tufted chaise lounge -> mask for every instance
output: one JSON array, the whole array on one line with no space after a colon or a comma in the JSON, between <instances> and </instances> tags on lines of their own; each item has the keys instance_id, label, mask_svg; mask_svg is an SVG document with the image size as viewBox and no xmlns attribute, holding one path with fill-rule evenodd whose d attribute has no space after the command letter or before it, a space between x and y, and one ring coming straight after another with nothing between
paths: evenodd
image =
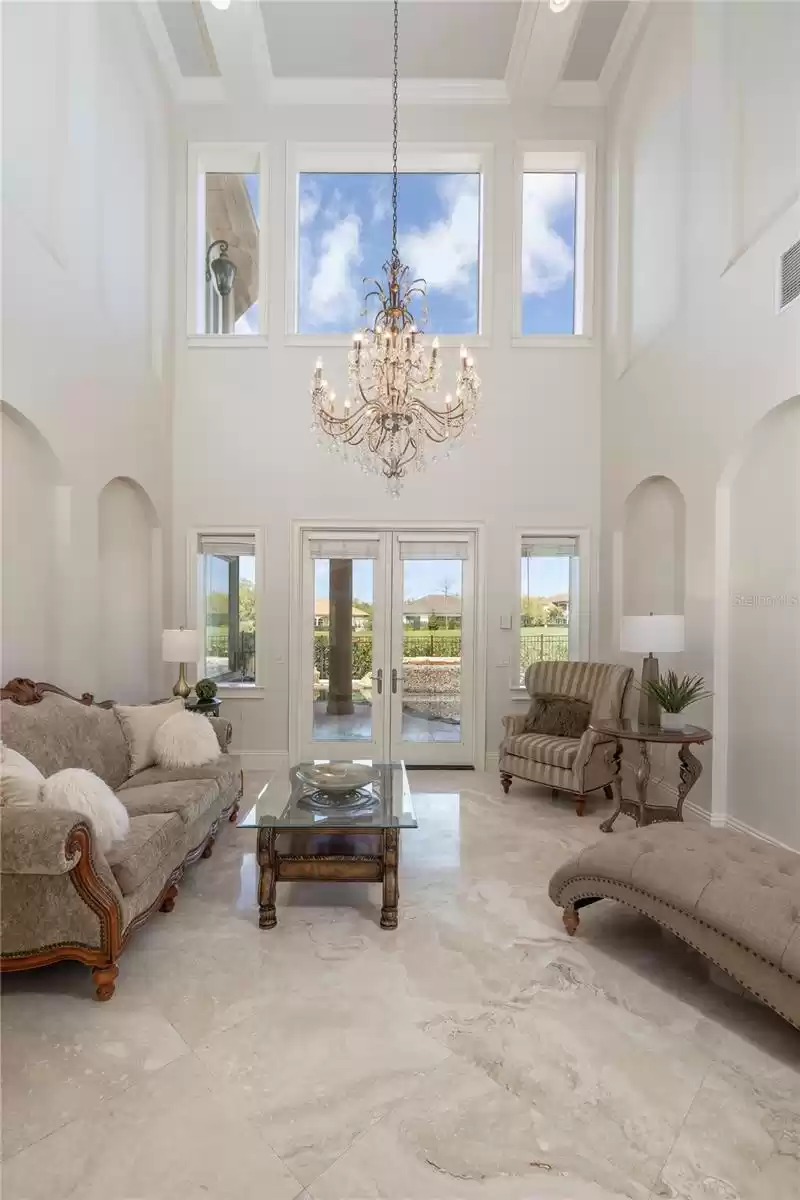
<instances>
[{"instance_id":1,"label":"tufted chaise lounge","mask_svg":"<svg viewBox=\"0 0 800 1200\"><path fill-rule=\"evenodd\" d=\"M580 909L602 898L616 899L648 916L699 951L800 1030L800 855L732 831L670 823L633 830L601 841L579 852L553 874L549 888L551 900L563 909L564 924L571 935L577 931Z\"/></svg>"}]
</instances>

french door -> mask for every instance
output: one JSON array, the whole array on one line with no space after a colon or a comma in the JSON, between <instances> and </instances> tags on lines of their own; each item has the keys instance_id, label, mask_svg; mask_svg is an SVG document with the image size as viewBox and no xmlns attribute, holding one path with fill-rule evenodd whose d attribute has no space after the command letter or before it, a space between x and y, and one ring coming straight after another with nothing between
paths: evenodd
<instances>
[{"instance_id":1,"label":"french door","mask_svg":"<svg viewBox=\"0 0 800 1200\"><path fill-rule=\"evenodd\" d=\"M304 530L301 560L302 584L299 710L300 758L402 760L411 765L475 765L476 546L474 532L332 531Z\"/></svg>"}]
</instances>

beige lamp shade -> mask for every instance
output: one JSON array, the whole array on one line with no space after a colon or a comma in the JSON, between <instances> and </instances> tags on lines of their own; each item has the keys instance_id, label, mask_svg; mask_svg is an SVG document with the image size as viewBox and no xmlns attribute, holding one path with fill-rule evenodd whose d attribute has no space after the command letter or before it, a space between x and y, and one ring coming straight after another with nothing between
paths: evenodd
<instances>
[{"instance_id":1,"label":"beige lamp shade","mask_svg":"<svg viewBox=\"0 0 800 1200\"><path fill-rule=\"evenodd\" d=\"M164 630L162 634L162 658L165 663L195 663L199 657L199 646L198 631L191 629L186 629L182 628Z\"/></svg>"},{"instance_id":2,"label":"beige lamp shade","mask_svg":"<svg viewBox=\"0 0 800 1200\"><path fill-rule=\"evenodd\" d=\"M684 616L675 614L624 616L621 621L620 634L620 649L624 652L648 654L653 653L678 653L684 649Z\"/></svg>"}]
</instances>

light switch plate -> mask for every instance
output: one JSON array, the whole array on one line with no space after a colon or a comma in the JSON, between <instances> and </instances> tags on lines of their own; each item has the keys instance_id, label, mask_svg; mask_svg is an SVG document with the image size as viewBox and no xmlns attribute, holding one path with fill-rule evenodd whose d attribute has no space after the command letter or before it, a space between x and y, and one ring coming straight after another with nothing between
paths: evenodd
<instances>
[{"instance_id":1,"label":"light switch plate","mask_svg":"<svg viewBox=\"0 0 800 1200\"><path fill-rule=\"evenodd\" d=\"M500 618L500 629L508 631L512 630L512 616L509 614L502 614Z\"/></svg>"}]
</instances>

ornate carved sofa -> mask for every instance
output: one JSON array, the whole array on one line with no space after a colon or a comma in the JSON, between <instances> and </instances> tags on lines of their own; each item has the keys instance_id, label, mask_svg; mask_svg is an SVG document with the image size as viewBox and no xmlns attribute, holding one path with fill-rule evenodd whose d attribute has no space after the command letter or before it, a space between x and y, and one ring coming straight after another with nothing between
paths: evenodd
<instances>
[{"instance_id":1,"label":"ornate carved sofa","mask_svg":"<svg viewBox=\"0 0 800 1200\"><path fill-rule=\"evenodd\" d=\"M185 868L202 856L210 856L220 823L227 817L235 821L242 792L242 773L238 759L226 752L231 733L228 722L210 717L224 754L220 761L205 767L168 770L154 766L130 775L128 749L120 723L108 703L96 705L89 693L78 700L50 684L16 678L0 692L3 741L33 762L46 775L67 767L85 767L104 779L124 803L131 817L130 835L106 857L98 850L89 821L74 812L17 807L0 808L0 882L2 905L2 970L23 970L73 958L91 967L98 1000L112 997L118 972L117 961L132 932L158 910L171 912Z\"/></svg>"},{"instance_id":2,"label":"ornate carved sofa","mask_svg":"<svg viewBox=\"0 0 800 1200\"><path fill-rule=\"evenodd\" d=\"M505 735L500 747L499 767L504 791L508 793L513 776L548 786L556 793L563 791L575 795L577 815L584 816L586 795L602 788L609 798L613 798L611 784L615 774L615 741L588 730L579 738L556 737L525 731L526 713L503 717ZM616 664L573 662L546 662L530 665L525 676L525 686L530 696L549 694L567 695L588 701L592 705L591 720L621 718L626 693L633 676L631 668Z\"/></svg>"}]
</instances>

